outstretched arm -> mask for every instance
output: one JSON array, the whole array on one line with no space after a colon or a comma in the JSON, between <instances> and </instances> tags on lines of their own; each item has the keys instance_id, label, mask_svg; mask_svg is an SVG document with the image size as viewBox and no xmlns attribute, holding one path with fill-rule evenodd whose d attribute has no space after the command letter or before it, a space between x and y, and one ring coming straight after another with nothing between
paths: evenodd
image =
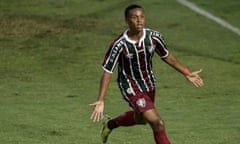
<instances>
[{"instance_id":1,"label":"outstretched arm","mask_svg":"<svg viewBox=\"0 0 240 144\"><path fill-rule=\"evenodd\" d=\"M203 70L199 69L201 70L191 72L185 67L170 53L169 54L166 58L162 59L168 64L184 75L187 79L189 81L194 85L197 87L200 87L204 85L203 81L199 75L199 73Z\"/></svg>"},{"instance_id":2,"label":"outstretched arm","mask_svg":"<svg viewBox=\"0 0 240 144\"><path fill-rule=\"evenodd\" d=\"M95 123L97 120L97 122L103 118L104 108L104 98L106 94L108 86L110 82L112 74L105 71L104 71L101 79L99 91L99 95L97 101L91 104L88 105L93 106L95 107L92 113L91 118Z\"/></svg>"}]
</instances>

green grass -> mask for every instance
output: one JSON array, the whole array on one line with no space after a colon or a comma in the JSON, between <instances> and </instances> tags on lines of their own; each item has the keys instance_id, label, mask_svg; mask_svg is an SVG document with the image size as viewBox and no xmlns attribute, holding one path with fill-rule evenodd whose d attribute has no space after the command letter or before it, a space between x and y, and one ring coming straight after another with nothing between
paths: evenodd
<instances>
[{"instance_id":1,"label":"green grass","mask_svg":"<svg viewBox=\"0 0 240 144\"><path fill-rule=\"evenodd\" d=\"M192 70L203 68L202 76L205 81L205 86L199 89L195 88L184 79L182 75L178 73L162 62L158 57L154 57L154 69L157 80L157 93L156 104L157 108L165 120L168 134L173 144L183 143L188 144L221 144L226 143L239 144L240 120L239 110L240 96L239 88L240 82L239 66L240 62L239 36L211 21L191 11L173 0L166 1L162 0L134 1L128 1L94 0L90 1L76 0L43 1L37 0L33 1L27 0L1 0L0 5L0 125L0 144L7 144L92 144L100 143L99 133L101 125L90 121L92 108L87 105L96 100L100 77L102 73L101 64L105 53L111 41L126 28L123 16L123 11L126 5L137 2L145 7L147 16L147 25L152 28L161 31L164 35L170 50L178 59ZM112 133L109 142L117 144L154 143L150 126L137 126L129 128L120 128ZM197 1L191 0L207 10L239 27L239 12L236 7L240 3L236 0L231 0L220 4L216 0L205 1ZM116 72L107 94L105 108L105 112L115 117L129 109L128 105L123 101L116 83Z\"/></svg>"},{"instance_id":2,"label":"green grass","mask_svg":"<svg viewBox=\"0 0 240 144\"><path fill-rule=\"evenodd\" d=\"M207 2L203 0L190 0L193 2L199 5L199 7L201 7L223 19L226 20L233 25L240 27L240 21L239 18L238 20L240 13L239 9L238 9L240 5L240 1L234 0L223 0L220 2L216 0L212 0Z\"/></svg>"}]
</instances>

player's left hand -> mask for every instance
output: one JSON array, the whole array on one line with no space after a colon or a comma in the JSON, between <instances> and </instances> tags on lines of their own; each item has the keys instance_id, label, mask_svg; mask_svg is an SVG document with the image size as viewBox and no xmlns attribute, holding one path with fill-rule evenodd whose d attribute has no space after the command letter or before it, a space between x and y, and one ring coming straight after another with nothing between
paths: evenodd
<instances>
[{"instance_id":1,"label":"player's left hand","mask_svg":"<svg viewBox=\"0 0 240 144\"><path fill-rule=\"evenodd\" d=\"M194 86L198 87L202 87L204 84L203 80L202 79L199 75L200 72L201 74L202 70L201 68L200 70L188 73L190 74L186 76L187 80L191 82L191 84L192 82Z\"/></svg>"}]
</instances>

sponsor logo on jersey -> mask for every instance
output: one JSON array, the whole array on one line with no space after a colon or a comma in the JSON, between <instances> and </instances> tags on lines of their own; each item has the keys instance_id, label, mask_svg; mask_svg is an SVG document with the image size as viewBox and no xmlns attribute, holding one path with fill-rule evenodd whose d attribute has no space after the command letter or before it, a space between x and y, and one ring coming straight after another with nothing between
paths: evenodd
<instances>
[{"instance_id":1,"label":"sponsor logo on jersey","mask_svg":"<svg viewBox=\"0 0 240 144\"><path fill-rule=\"evenodd\" d=\"M133 58L133 54L131 53L130 53L126 55L127 58L132 59Z\"/></svg>"},{"instance_id":2,"label":"sponsor logo on jersey","mask_svg":"<svg viewBox=\"0 0 240 144\"><path fill-rule=\"evenodd\" d=\"M131 95L135 93L133 91L132 88L128 88L127 91L127 93Z\"/></svg>"}]
</instances>

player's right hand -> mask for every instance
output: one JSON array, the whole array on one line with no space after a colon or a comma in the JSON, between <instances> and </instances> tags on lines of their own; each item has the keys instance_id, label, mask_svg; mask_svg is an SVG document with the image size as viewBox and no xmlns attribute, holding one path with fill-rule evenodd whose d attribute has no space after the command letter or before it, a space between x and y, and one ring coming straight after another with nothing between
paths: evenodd
<instances>
[{"instance_id":1,"label":"player's right hand","mask_svg":"<svg viewBox=\"0 0 240 144\"><path fill-rule=\"evenodd\" d=\"M91 104L88 105L93 106L94 106L94 109L90 118L92 120L94 121L92 122L97 122L101 120L103 118L104 110L104 101L97 101Z\"/></svg>"}]
</instances>

